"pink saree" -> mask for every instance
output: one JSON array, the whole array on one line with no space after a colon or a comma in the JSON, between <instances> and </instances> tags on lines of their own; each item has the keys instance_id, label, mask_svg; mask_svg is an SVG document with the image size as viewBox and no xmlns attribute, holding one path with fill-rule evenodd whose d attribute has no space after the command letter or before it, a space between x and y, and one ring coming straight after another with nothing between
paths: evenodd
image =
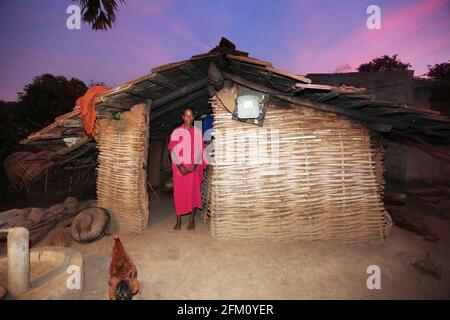
<instances>
[{"instance_id":1,"label":"pink saree","mask_svg":"<svg viewBox=\"0 0 450 320\"><path fill-rule=\"evenodd\" d=\"M184 123L172 132L168 146L169 152L171 152L173 180L174 184L174 201L176 214L181 215L189 213L195 208L202 208L201 187L203 176L203 171L207 166L204 156L204 146L202 132L198 127L192 126L189 130ZM197 158L197 165L194 171L190 172L186 175L182 175L177 166L174 154L181 164L187 169L190 164L194 164Z\"/></svg>"}]
</instances>

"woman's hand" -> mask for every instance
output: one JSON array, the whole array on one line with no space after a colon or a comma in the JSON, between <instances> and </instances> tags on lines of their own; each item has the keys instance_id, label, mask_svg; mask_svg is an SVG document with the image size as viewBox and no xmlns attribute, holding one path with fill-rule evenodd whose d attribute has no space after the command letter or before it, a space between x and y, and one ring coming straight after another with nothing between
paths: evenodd
<instances>
[{"instance_id":1,"label":"woman's hand","mask_svg":"<svg viewBox=\"0 0 450 320\"><path fill-rule=\"evenodd\" d=\"M197 164L193 164L189 165L188 169L190 173L191 172L194 171L196 168Z\"/></svg>"},{"instance_id":2,"label":"woman's hand","mask_svg":"<svg viewBox=\"0 0 450 320\"><path fill-rule=\"evenodd\" d=\"M177 166L181 174L184 175L188 174L190 171L182 165L181 164Z\"/></svg>"},{"instance_id":3,"label":"woman's hand","mask_svg":"<svg viewBox=\"0 0 450 320\"><path fill-rule=\"evenodd\" d=\"M179 170L182 175L185 175L191 172L193 172L196 168L197 164L192 164L187 167L189 168L187 168L180 164L180 165L177 166Z\"/></svg>"}]
</instances>

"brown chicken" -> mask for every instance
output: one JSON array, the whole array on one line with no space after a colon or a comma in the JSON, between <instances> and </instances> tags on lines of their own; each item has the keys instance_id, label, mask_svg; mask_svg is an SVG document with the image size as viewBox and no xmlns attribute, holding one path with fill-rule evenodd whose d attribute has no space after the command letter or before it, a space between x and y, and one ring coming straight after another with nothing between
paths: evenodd
<instances>
[{"instance_id":1,"label":"brown chicken","mask_svg":"<svg viewBox=\"0 0 450 320\"><path fill-rule=\"evenodd\" d=\"M113 236L113 244L112 257L110 265L108 278L109 288L109 296L110 300L131 300L133 296L139 292L140 288L140 284L137 279L137 270L131 258L127 255L118 235Z\"/></svg>"}]
</instances>

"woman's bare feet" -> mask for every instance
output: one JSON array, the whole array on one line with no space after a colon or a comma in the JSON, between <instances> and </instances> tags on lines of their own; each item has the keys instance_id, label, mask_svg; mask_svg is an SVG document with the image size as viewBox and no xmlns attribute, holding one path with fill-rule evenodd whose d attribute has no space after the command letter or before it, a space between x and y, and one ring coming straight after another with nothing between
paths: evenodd
<instances>
[{"instance_id":1,"label":"woman's bare feet","mask_svg":"<svg viewBox=\"0 0 450 320\"><path fill-rule=\"evenodd\" d=\"M177 221L174 227L172 228L175 230L180 230L181 228L181 217L177 215Z\"/></svg>"},{"instance_id":2,"label":"woman's bare feet","mask_svg":"<svg viewBox=\"0 0 450 320\"><path fill-rule=\"evenodd\" d=\"M194 230L195 228L195 210L193 210L191 214L190 221L189 219L189 224L187 229L190 230Z\"/></svg>"}]
</instances>

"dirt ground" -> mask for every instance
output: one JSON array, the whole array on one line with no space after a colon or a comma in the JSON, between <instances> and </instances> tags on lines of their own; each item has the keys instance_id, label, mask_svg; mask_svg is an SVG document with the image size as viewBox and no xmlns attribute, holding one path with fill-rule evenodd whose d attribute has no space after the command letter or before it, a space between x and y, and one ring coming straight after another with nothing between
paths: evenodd
<instances>
[{"instance_id":1,"label":"dirt ground","mask_svg":"<svg viewBox=\"0 0 450 320\"><path fill-rule=\"evenodd\" d=\"M280 243L266 241L216 240L210 236L208 225L202 223L198 217L195 231L186 231L188 218L184 218L181 232L172 230L175 220L172 198L167 194L159 193L160 201L152 205L149 228L141 234L120 234L123 244L137 266L139 279L144 286L135 299L450 299L450 221L447 217L437 216L423 210L419 212L406 206L388 207L397 217L414 215L414 221L433 230L435 237L431 241L425 236L394 226L385 244L353 245L328 242L297 242ZM112 236L107 236L94 243L85 245L73 243L71 247L83 253L85 261L85 284L83 299L107 299L107 276L112 246ZM381 290L369 290L366 285L367 269L371 265L378 265L381 269Z\"/></svg>"}]
</instances>

